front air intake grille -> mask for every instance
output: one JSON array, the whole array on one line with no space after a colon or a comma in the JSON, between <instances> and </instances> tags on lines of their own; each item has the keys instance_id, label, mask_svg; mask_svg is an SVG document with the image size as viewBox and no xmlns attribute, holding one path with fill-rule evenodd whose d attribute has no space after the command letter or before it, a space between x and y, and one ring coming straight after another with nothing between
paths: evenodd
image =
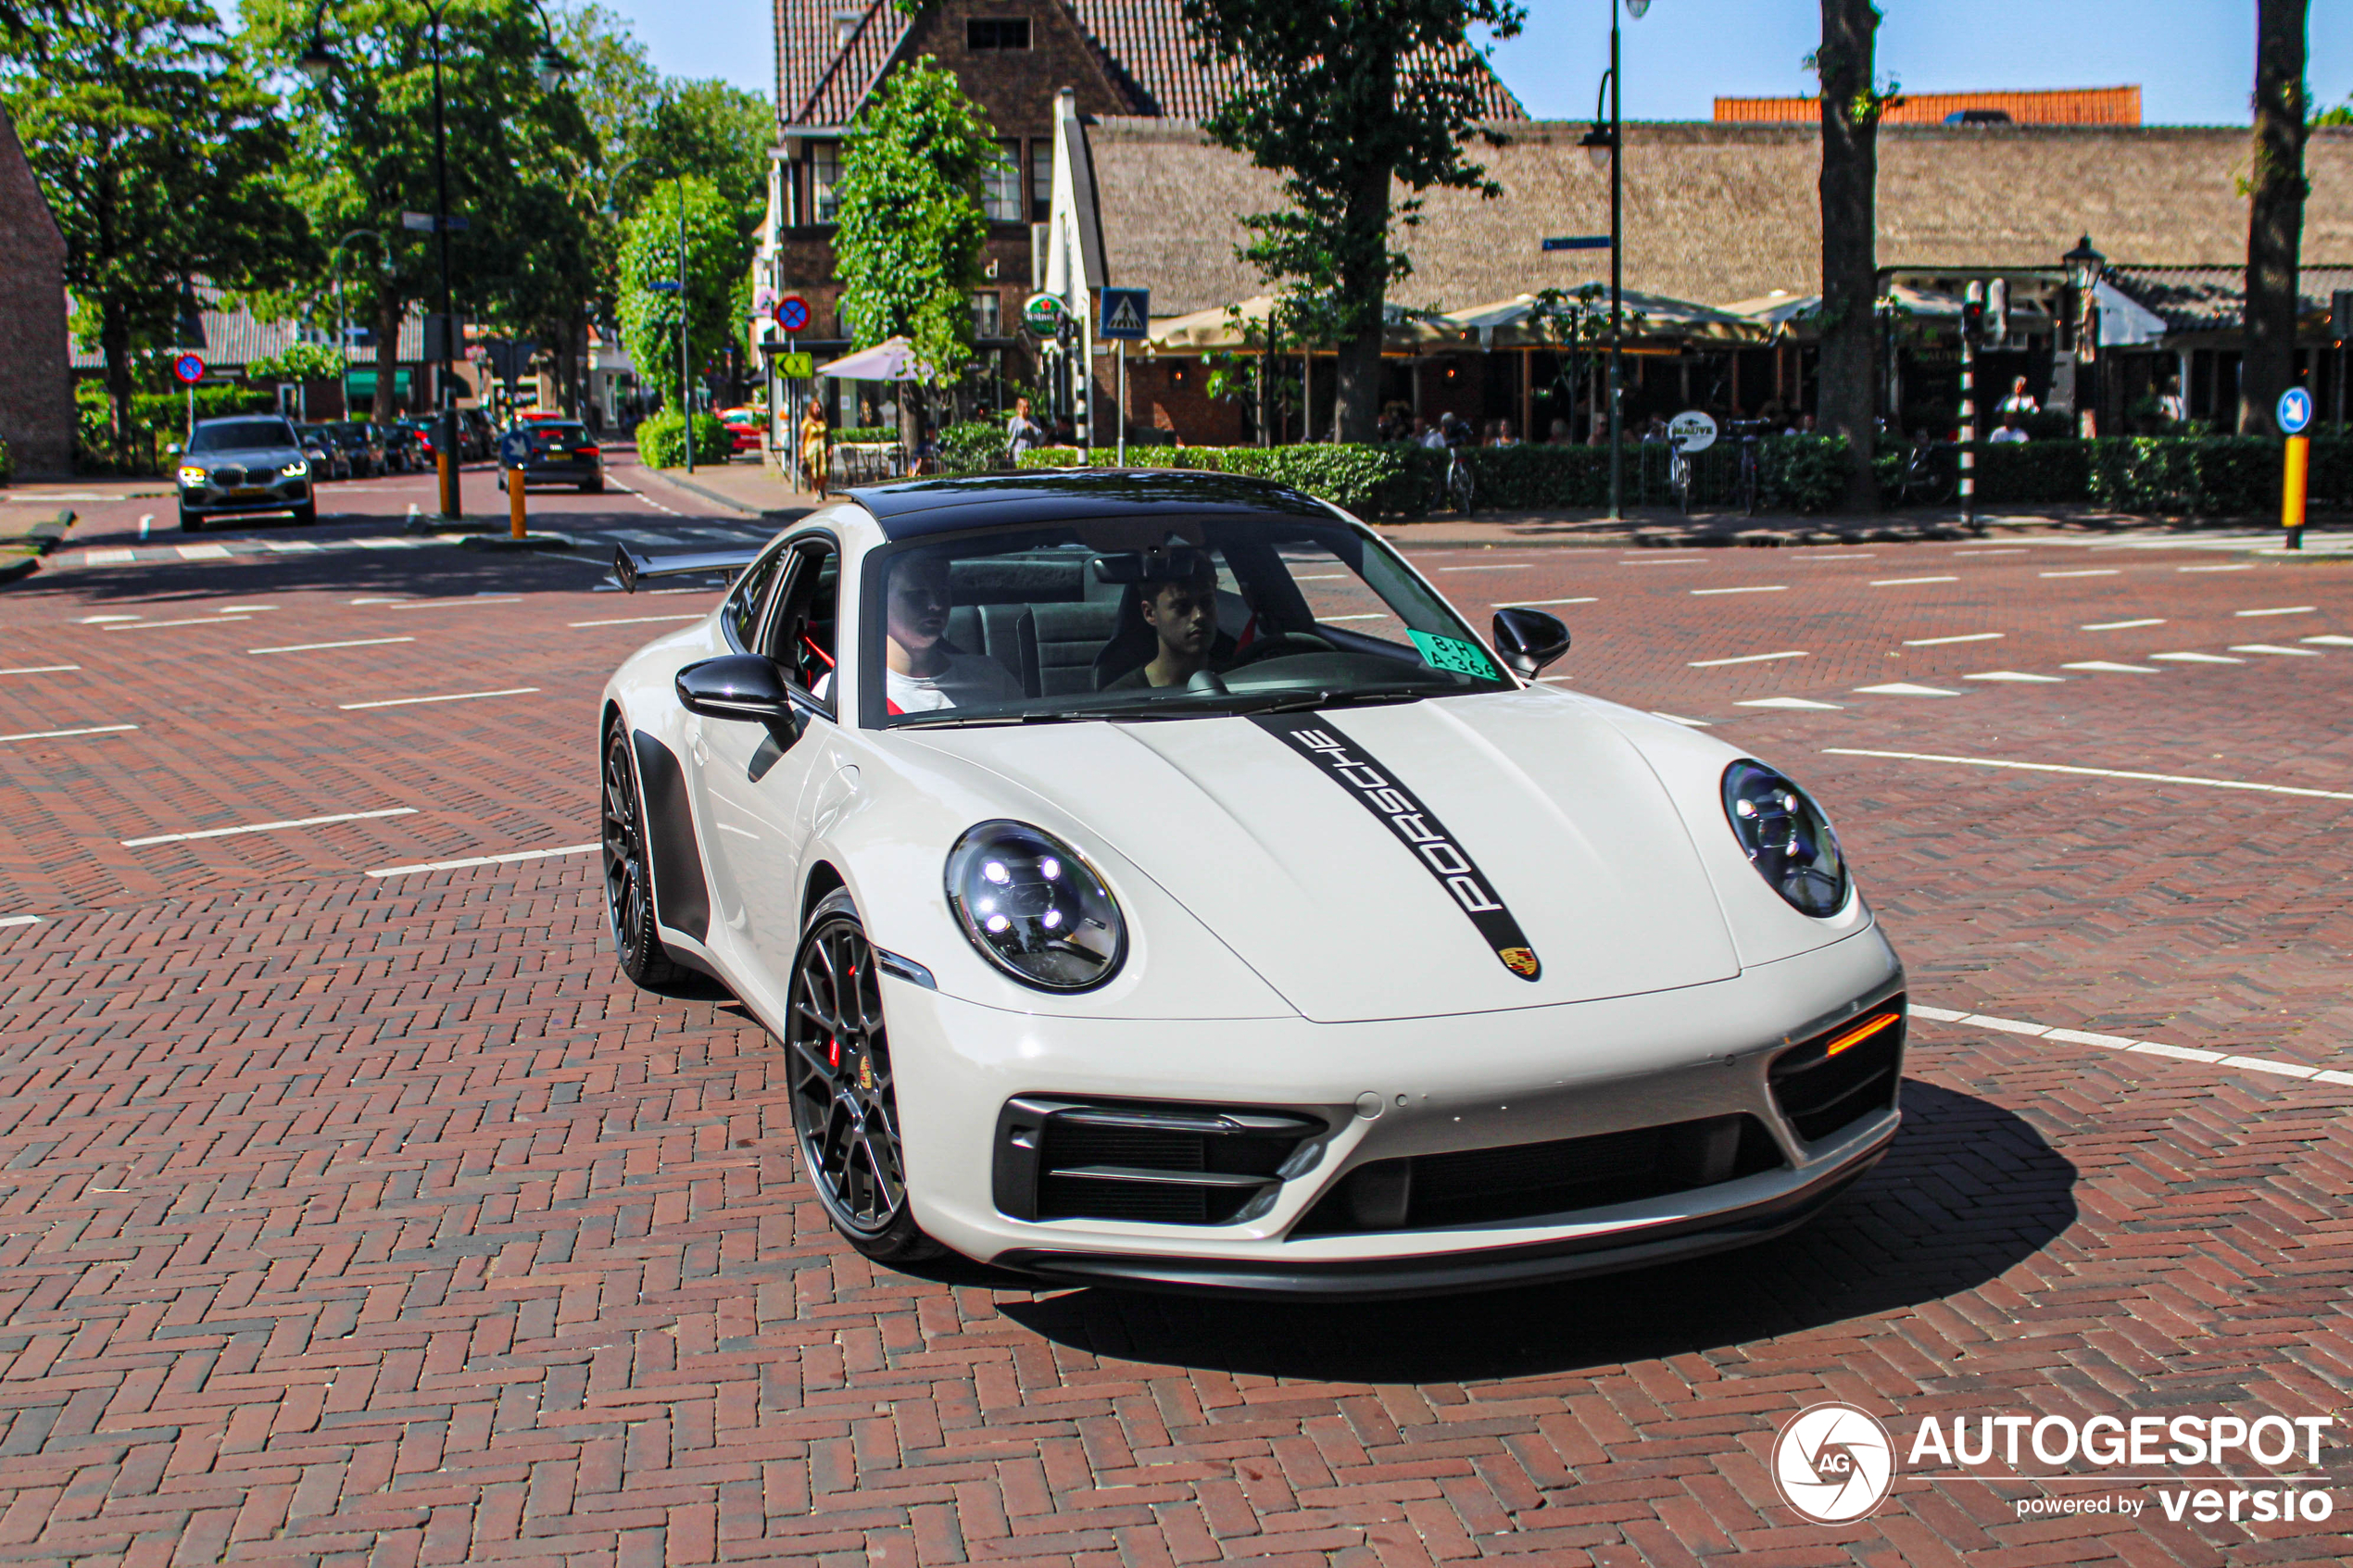
<instances>
[{"instance_id":1,"label":"front air intake grille","mask_svg":"<svg viewBox=\"0 0 2353 1568\"><path fill-rule=\"evenodd\" d=\"M1425 1229L1442 1226L1525 1221L1691 1190L1779 1167L1784 1160L1764 1123L1746 1114L1730 1115L1575 1138L1374 1161L1351 1172L1303 1217L1292 1235Z\"/></svg>"},{"instance_id":2,"label":"front air intake grille","mask_svg":"<svg viewBox=\"0 0 2353 1568\"><path fill-rule=\"evenodd\" d=\"M248 483L245 470L236 467L221 467L212 470L211 477L213 484L224 488L239 487Z\"/></svg>"},{"instance_id":3,"label":"front air intake grille","mask_svg":"<svg viewBox=\"0 0 2353 1568\"><path fill-rule=\"evenodd\" d=\"M1326 1130L1321 1119L1296 1112L1136 1102L1088 1102L1023 1096L1008 1102L1000 1116L994 1172L995 1203L1002 1213L1022 1220L1101 1219L1199 1225L1229 1223L1265 1207L1281 1185L1283 1170L1303 1141Z\"/></svg>"},{"instance_id":4,"label":"front air intake grille","mask_svg":"<svg viewBox=\"0 0 2353 1568\"><path fill-rule=\"evenodd\" d=\"M1905 1000L1900 995L1789 1049L1772 1062L1768 1079L1777 1107L1805 1142L1818 1142L1867 1117L1887 1110L1895 1103L1905 1035Z\"/></svg>"}]
</instances>

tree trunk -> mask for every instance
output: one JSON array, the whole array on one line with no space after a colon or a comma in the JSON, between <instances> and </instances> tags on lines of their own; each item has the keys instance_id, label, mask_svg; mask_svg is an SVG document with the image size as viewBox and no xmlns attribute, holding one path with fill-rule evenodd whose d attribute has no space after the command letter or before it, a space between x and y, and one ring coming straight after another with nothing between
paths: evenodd
<instances>
[{"instance_id":1,"label":"tree trunk","mask_svg":"<svg viewBox=\"0 0 2353 1568\"><path fill-rule=\"evenodd\" d=\"M2307 122L2304 89L2308 0L2259 0L2258 34L2240 429L2245 433L2275 434L2274 406L2280 395L2296 383L2296 345L2300 235L2308 185L2302 166Z\"/></svg>"},{"instance_id":2,"label":"tree trunk","mask_svg":"<svg viewBox=\"0 0 2353 1568\"><path fill-rule=\"evenodd\" d=\"M1340 443L1372 443L1378 411L1393 173L1390 160L1385 157L1364 161L1354 171L1347 195L1337 275L1343 322L1353 320L1354 329L1335 345L1335 433ZM1384 107L1396 101L1397 69L1394 53L1384 49L1365 71Z\"/></svg>"},{"instance_id":3,"label":"tree trunk","mask_svg":"<svg viewBox=\"0 0 2353 1568\"><path fill-rule=\"evenodd\" d=\"M1851 461L1843 509L1857 513L1876 510L1878 496L1872 464L1877 420L1875 209L1876 133L1880 107L1873 94L1874 34L1880 18L1870 0L1822 0L1822 39L1817 58L1821 94L1822 156L1819 181L1822 257L1822 294L1818 422L1821 433L1845 435Z\"/></svg>"},{"instance_id":4,"label":"tree trunk","mask_svg":"<svg viewBox=\"0 0 2353 1568\"><path fill-rule=\"evenodd\" d=\"M110 407L115 460L120 462L129 458L132 426L132 380L128 318L118 302L108 301L104 308L100 337L105 360L104 378Z\"/></svg>"},{"instance_id":5,"label":"tree trunk","mask_svg":"<svg viewBox=\"0 0 2353 1568\"><path fill-rule=\"evenodd\" d=\"M371 417L375 423L387 424L394 419L399 336L403 315L402 301L397 295L380 289L375 295L376 378Z\"/></svg>"}]
</instances>

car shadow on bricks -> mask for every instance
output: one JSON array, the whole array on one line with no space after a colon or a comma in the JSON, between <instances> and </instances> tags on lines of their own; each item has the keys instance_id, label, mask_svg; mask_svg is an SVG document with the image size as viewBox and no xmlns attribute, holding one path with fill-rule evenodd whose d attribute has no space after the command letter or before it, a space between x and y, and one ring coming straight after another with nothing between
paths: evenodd
<instances>
[{"instance_id":1,"label":"car shadow on bricks","mask_svg":"<svg viewBox=\"0 0 2353 1568\"><path fill-rule=\"evenodd\" d=\"M2076 1169L2020 1116L1973 1095L1907 1080L1902 1091L1906 1123L1886 1158L1804 1228L1755 1247L1620 1273L1534 1287L1377 1303L1285 1302L1164 1296L1095 1287L998 1303L1002 1314L1050 1340L1105 1357L1322 1381L1416 1384L1452 1383L1571 1372L1716 1348L1891 1312L1982 1286L2042 1248L2074 1223Z\"/></svg>"}]
</instances>

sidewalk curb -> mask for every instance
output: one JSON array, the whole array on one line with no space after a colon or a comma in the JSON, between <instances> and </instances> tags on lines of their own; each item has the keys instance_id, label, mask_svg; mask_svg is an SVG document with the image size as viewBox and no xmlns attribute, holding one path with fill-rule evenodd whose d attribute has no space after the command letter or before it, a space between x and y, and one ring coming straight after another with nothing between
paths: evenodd
<instances>
[{"instance_id":1,"label":"sidewalk curb","mask_svg":"<svg viewBox=\"0 0 2353 1568\"><path fill-rule=\"evenodd\" d=\"M796 520L814 508L803 507L787 507L769 508L754 508L672 470L649 469L646 471L666 483L748 517L785 521Z\"/></svg>"},{"instance_id":2,"label":"sidewalk curb","mask_svg":"<svg viewBox=\"0 0 2353 1568\"><path fill-rule=\"evenodd\" d=\"M60 508L53 519L31 525L24 533L0 546L0 556L13 556L0 560L0 585L19 581L38 570L43 557L57 547L77 519L77 514L70 508Z\"/></svg>"},{"instance_id":3,"label":"sidewalk curb","mask_svg":"<svg viewBox=\"0 0 2353 1568\"><path fill-rule=\"evenodd\" d=\"M531 533L519 539L510 533L468 535L457 539L458 547L483 552L569 551L579 547L579 541L570 534L548 533Z\"/></svg>"}]
</instances>

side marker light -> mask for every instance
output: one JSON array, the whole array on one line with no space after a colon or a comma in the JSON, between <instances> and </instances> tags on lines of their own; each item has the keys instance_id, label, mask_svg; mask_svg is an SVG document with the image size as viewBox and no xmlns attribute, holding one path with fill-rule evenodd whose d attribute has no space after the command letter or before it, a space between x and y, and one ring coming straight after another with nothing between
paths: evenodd
<instances>
[{"instance_id":1,"label":"side marker light","mask_svg":"<svg viewBox=\"0 0 2353 1568\"><path fill-rule=\"evenodd\" d=\"M1893 1012L1884 1012L1870 1018L1833 1038L1826 1047L1825 1058L1833 1057L1881 1032L1898 1022L1898 1015Z\"/></svg>"}]
</instances>

